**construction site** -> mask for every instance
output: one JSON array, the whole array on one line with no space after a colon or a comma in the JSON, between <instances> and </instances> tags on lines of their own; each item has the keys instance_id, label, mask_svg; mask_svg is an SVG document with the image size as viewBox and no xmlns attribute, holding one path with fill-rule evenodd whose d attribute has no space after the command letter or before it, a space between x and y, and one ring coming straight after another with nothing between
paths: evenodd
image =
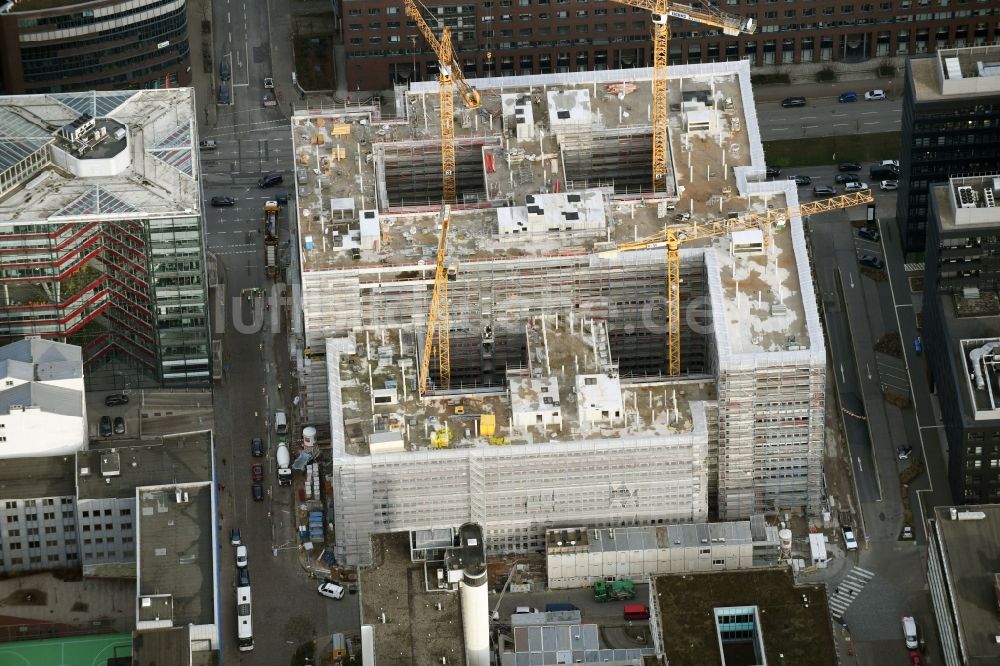
<instances>
[{"instance_id":1,"label":"construction site","mask_svg":"<svg viewBox=\"0 0 1000 666\"><path fill-rule=\"evenodd\" d=\"M297 319L299 379L306 422L330 426L337 561L371 563L372 533L453 527L469 521L482 524L487 555L544 550L546 529L568 526L615 527L740 518L782 511L816 514L822 499L826 357L802 226L802 216L870 202L868 193L801 204L793 181L767 181L747 63L735 62L672 67L667 85L657 67L463 81L456 67L442 68L441 81L400 87L391 103L311 110L292 117L298 196ZM657 98L669 113L659 118Z\"/></svg>"}]
</instances>

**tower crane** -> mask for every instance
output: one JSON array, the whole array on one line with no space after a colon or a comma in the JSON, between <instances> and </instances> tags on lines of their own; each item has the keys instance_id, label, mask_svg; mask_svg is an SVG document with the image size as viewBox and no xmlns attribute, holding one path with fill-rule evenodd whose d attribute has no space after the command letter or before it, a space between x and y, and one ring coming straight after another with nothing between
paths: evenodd
<instances>
[{"instance_id":1,"label":"tower crane","mask_svg":"<svg viewBox=\"0 0 1000 666\"><path fill-rule=\"evenodd\" d=\"M751 18L727 14L706 4L702 9L666 0L612 0L617 3L650 11L654 26L653 43L652 111L653 115L653 151L652 166L653 192L662 191L666 188L668 125L668 100L669 18L679 18L719 28L727 35L752 34L756 31L756 22Z\"/></svg>"},{"instance_id":2,"label":"tower crane","mask_svg":"<svg viewBox=\"0 0 1000 666\"><path fill-rule=\"evenodd\" d=\"M703 239L723 236L757 227L767 233L772 225L779 224L797 215L802 216L842 209L873 202L874 198L869 189L858 192L801 204L796 208L777 209L762 213L751 213L734 218L718 219L703 223L691 223L667 228L655 235L642 240L618 245L616 251L645 249L655 245L665 244L667 251L667 294L668 350L668 372L671 377L680 374L680 266L679 249L681 244Z\"/></svg>"},{"instance_id":3,"label":"tower crane","mask_svg":"<svg viewBox=\"0 0 1000 666\"><path fill-rule=\"evenodd\" d=\"M439 372L442 387L450 386L450 345L447 270L445 266L448 230L450 223L450 206L444 203L439 218L439 223L441 227L436 262L434 286L429 310L423 355L421 361L418 385L421 397L425 394L428 387L430 360L435 340L437 344Z\"/></svg>"},{"instance_id":4,"label":"tower crane","mask_svg":"<svg viewBox=\"0 0 1000 666\"><path fill-rule=\"evenodd\" d=\"M417 4L418 0L404 0L404 9L407 16L414 21L425 40L437 56L439 73L440 120L443 200L447 203L455 203L457 198L454 114L454 106L453 93L456 86L467 109L474 110L480 108L480 95L466 80L462 74L460 65L455 57L452 45L450 29L446 26L442 28L440 40L435 35L423 17L423 13Z\"/></svg>"}]
</instances>

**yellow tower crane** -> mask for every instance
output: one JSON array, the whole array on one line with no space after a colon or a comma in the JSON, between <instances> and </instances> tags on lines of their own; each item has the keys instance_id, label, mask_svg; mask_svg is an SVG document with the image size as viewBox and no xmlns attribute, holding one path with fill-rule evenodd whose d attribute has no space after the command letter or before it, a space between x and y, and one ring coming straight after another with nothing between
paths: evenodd
<instances>
[{"instance_id":1,"label":"yellow tower crane","mask_svg":"<svg viewBox=\"0 0 1000 666\"><path fill-rule=\"evenodd\" d=\"M418 7L417 0L404 0L404 9L407 16L415 22L422 35L438 58L440 111L443 201L447 203L455 203L457 199L456 168L456 160L453 93L456 86L465 106L471 110L480 108L480 95L463 77L460 65L455 57L451 40L450 29L446 26L442 28L440 40L436 37L423 17L422 4Z\"/></svg>"},{"instance_id":2,"label":"yellow tower crane","mask_svg":"<svg viewBox=\"0 0 1000 666\"><path fill-rule=\"evenodd\" d=\"M654 193L665 190L666 185L668 145L668 100L669 18L679 18L719 28L727 35L752 34L756 29L755 21L751 18L724 13L706 4L702 9L665 0L612 0L617 3L650 11L654 25L653 42L653 76L652 80L653 148L652 172Z\"/></svg>"},{"instance_id":3,"label":"yellow tower crane","mask_svg":"<svg viewBox=\"0 0 1000 666\"><path fill-rule=\"evenodd\" d=\"M796 215L804 216L871 203L874 199L869 189L858 192L802 204L797 208L776 209L762 214L753 213L733 218L719 219L704 223L690 223L680 226L670 227L649 238L629 243L618 245L615 251L623 251L643 249L656 245L665 244L667 249L667 280L668 374L674 377L680 373L680 269L679 247L683 243L723 236L752 228L760 228L767 235L772 225L778 224Z\"/></svg>"},{"instance_id":4,"label":"yellow tower crane","mask_svg":"<svg viewBox=\"0 0 1000 666\"><path fill-rule=\"evenodd\" d=\"M424 349L421 361L418 385L421 397L426 393L429 377L430 360L435 340L437 345L440 381L441 386L446 387L450 386L450 346L447 271L445 264L447 243L447 236L450 223L450 205L444 204L438 220L441 227L437 253L434 286L428 316Z\"/></svg>"}]
</instances>

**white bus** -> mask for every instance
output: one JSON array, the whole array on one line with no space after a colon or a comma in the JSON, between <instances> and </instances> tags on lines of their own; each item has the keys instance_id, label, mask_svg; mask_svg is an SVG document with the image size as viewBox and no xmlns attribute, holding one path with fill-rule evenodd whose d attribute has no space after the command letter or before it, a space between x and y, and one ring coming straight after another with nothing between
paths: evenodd
<instances>
[{"instance_id":1,"label":"white bus","mask_svg":"<svg viewBox=\"0 0 1000 666\"><path fill-rule=\"evenodd\" d=\"M237 587L237 613L238 635L238 646L240 651L250 651L254 649L251 609L251 594L249 586Z\"/></svg>"}]
</instances>

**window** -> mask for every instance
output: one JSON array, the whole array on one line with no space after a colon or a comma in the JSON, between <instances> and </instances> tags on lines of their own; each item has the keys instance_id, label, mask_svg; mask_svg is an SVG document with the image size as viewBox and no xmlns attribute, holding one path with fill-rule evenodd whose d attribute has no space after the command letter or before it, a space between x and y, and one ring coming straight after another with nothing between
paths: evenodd
<instances>
[{"instance_id":1,"label":"window","mask_svg":"<svg viewBox=\"0 0 1000 666\"><path fill-rule=\"evenodd\" d=\"M7 522L10 523L15 523L19 522L19 516L15 515L8 515L7 518Z\"/></svg>"},{"instance_id":2,"label":"window","mask_svg":"<svg viewBox=\"0 0 1000 666\"><path fill-rule=\"evenodd\" d=\"M371 16L378 16L380 13L380 9L376 7L370 7L368 10L368 14Z\"/></svg>"},{"instance_id":3,"label":"window","mask_svg":"<svg viewBox=\"0 0 1000 666\"><path fill-rule=\"evenodd\" d=\"M8 537L13 538L18 538L20 535L20 530L18 529L10 529L12 530L8 530Z\"/></svg>"},{"instance_id":4,"label":"window","mask_svg":"<svg viewBox=\"0 0 1000 666\"><path fill-rule=\"evenodd\" d=\"M725 560L723 559L713 559L712 563L714 567L715 566L724 566L725 564Z\"/></svg>"}]
</instances>

